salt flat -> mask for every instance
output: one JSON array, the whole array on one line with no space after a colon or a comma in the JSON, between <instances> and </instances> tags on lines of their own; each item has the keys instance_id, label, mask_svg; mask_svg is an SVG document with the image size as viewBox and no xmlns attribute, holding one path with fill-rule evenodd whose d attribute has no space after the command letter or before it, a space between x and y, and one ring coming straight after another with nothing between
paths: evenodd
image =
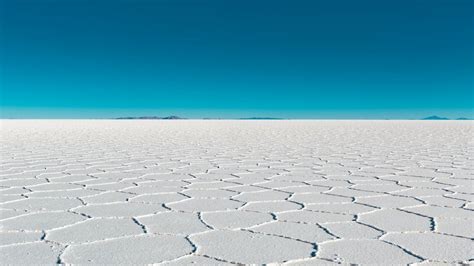
<instances>
[{"instance_id":1,"label":"salt flat","mask_svg":"<svg viewBox=\"0 0 474 266\"><path fill-rule=\"evenodd\" d=\"M246 264L278 263L309 264L357 263L364 264L400 264L446 262L474 262L474 208L473 123L469 121L196 121L24 120L3 120L1 127L1 163L0 167L1 211L0 264L108 263L113 264Z\"/></svg>"}]
</instances>

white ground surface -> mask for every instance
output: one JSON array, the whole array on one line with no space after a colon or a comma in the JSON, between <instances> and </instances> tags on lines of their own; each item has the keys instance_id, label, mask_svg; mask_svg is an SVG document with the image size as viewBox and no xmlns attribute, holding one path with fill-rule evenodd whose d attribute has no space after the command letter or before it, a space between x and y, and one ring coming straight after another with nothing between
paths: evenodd
<instances>
[{"instance_id":1,"label":"white ground surface","mask_svg":"<svg viewBox=\"0 0 474 266\"><path fill-rule=\"evenodd\" d=\"M308 264L356 263L395 264L446 262L472 262L474 256L473 149L473 123L465 121L134 121L1 121L1 140L0 190L1 198L1 264L107 263L138 264L152 263L183 264L283 263Z\"/></svg>"}]
</instances>

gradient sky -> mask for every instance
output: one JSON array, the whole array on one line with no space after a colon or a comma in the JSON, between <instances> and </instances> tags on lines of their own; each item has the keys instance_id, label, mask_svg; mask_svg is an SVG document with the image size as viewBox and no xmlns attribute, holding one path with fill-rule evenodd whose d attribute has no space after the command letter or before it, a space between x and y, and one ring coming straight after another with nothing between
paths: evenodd
<instances>
[{"instance_id":1,"label":"gradient sky","mask_svg":"<svg viewBox=\"0 0 474 266\"><path fill-rule=\"evenodd\" d=\"M415 118L436 114L454 117L472 117L474 105L473 87L474 1L468 0L334 0L271 1L247 0L161 0L97 1L75 0L0 0L0 60L1 118L92 118L137 115L179 115L187 117L227 117L272 116L295 118Z\"/></svg>"}]
</instances>

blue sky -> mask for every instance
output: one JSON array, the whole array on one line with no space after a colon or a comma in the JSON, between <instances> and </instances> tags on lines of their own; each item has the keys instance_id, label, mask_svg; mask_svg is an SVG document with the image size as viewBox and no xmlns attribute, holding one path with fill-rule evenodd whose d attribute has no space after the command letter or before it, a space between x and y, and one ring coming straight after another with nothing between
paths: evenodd
<instances>
[{"instance_id":1,"label":"blue sky","mask_svg":"<svg viewBox=\"0 0 474 266\"><path fill-rule=\"evenodd\" d=\"M398 0L322 1L312 0L292 1L150 0L120 1L0 0L1 85L1 116L15 118L98 118L134 115L166 115L175 114L187 117L224 117L273 116L293 118L418 118L434 114L453 117L472 117L474 104L473 94L474 0Z\"/></svg>"}]
</instances>

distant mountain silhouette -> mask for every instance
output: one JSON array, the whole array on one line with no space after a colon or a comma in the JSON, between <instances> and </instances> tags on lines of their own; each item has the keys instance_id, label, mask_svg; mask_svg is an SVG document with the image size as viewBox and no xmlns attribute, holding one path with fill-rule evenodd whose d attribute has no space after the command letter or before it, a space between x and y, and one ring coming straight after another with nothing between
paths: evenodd
<instances>
[{"instance_id":1,"label":"distant mountain silhouette","mask_svg":"<svg viewBox=\"0 0 474 266\"><path fill-rule=\"evenodd\" d=\"M468 118L463 117L459 117L461 118L457 118L456 120L473 120Z\"/></svg>"},{"instance_id":2,"label":"distant mountain silhouette","mask_svg":"<svg viewBox=\"0 0 474 266\"><path fill-rule=\"evenodd\" d=\"M171 115L173 116L169 116L161 118L161 119L168 120L173 120L186 119L184 118L180 118L182 117Z\"/></svg>"},{"instance_id":3,"label":"distant mountain silhouette","mask_svg":"<svg viewBox=\"0 0 474 266\"><path fill-rule=\"evenodd\" d=\"M449 120L449 118L441 117L434 115L435 116L431 116L421 119L424 120Z\"/></svg>"},{"instance_id":4,"label":"distant mountain silhouette","mask_svg":"<svg viewBox=\"0 0 474 266\"><path fill-rule=\"evenodd\" d=\"M252 117L248 118L238 118L241 120L282 120L282 118L265 117L264 117Z\"/></svg>"},{"instance_id":5,"label":"distant mountain silhouette","mask_svg":"<svg viewBox=\"0 0 474 266\"><path fill-rule=\"evenodd\" d=\"M173 120L186 119L181 117L172 115L172 116L161 117L155 116L151 116L133 117L120 117L114 119L123 120Z\"/></svg>"}]
</instances>

